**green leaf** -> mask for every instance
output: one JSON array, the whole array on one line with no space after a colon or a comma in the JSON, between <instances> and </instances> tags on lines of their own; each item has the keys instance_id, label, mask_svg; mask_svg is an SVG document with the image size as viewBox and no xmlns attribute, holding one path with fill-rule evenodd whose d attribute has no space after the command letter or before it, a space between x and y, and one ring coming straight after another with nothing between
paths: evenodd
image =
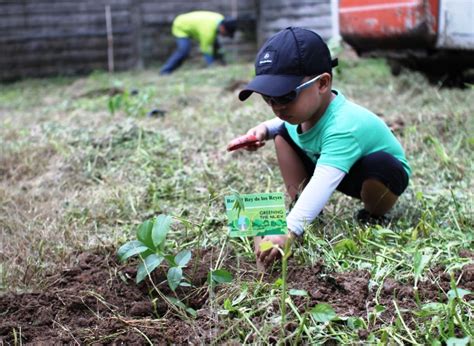
<instances>
[{"instance_id":1,"label":"green leaf","mask_svg":"<svg viewBox=\"0 0 474 346\"><path fill-rule=\"evenodd\" d=\"M244 300L247 295L248 291L248 287L245 283L242 287L242 290L238 297L232 301L232 306L237 305Z\"/></svg>"},{"instance_id":2,"label":"green leaf","mask_svg":"<svg viewBox=\"0 0 474 346\"><path fill-rule=\"evenodd\" d=\"M308 296L308 292L306 290L290 289L288 293L291 295L296 296Z\"/></svg>"},{"instance_id":3,"label":"green leaf","mask_svg":"<svg viewBox=\"0 0 474 346\"><path fill-rule=\"evenodd\" d=\"M365 321L361 318L357 317L352 317L352 316L348 318L346 324L347 322L348 327L352 329L353 330L355 330L363 328L367 328Z\"/></svg>"},{"instance_id":4,"label":"green leaf","mask_svg":"<svg viewBox=\"0 0 474 346\"><path fill-rule=\"evenodd\" d=\"M417 278L417 279L421 277L425 267L429 262L431 259L431 255L423 255L418 250L415 254L414 259L414 270L415 278Z\"/></svg>"},{"instance_id":5,"label":"green leaf","mask_svg":"<svg viewBox=\"0 0 474 346\"><path fill-rule=\"evenodd\" d=\"M438 315L442 314L445 310L446 309L446 305L442 303L435 302L431 302L431 303L424 304L421 308L419 315L422 316L426 317L427 316Z\"/></svg>"},{"instance_id":6,"label":"green leaf","mask_svg":"<svg viewBox=\"0 0 474 346\"><path fill-rule=\"evenodd\" d=\"M469 290L467 290L460 288L456 288L457 294L457 296L454 289L449 290L447 294L449 301L451 301L458 296L461 300L465 295L468 295L474 293Z\"/></svg>"},{"instance_id":7,"label":"green leaf","mask_svg":"<svg viewBox=\"0 0 474 346\"><path fill-rule=\"evenodd\" d=\"M181 281L183 276L182 269L179 267L171 267L168 271L167 275L167 279L169 287L174 291L175 291Z\"/></svg>"},{"instance_id":8,"label":"green leaf","mask_svg":"<svg viewBox=\"0 0 474 346\"><path fill-rule=\"evenodd\" d=\"M188 307L185 309L186 311L187 312L194 317L197 317L197 313L196 310L190 307Z\"/></svg>"},{"instance_id":9,"label":"green leaf","mask_svg":"<svg viewBox=\"0 0 474 346\"><path fill-rule=\"evenodd\" d=\"M276 245L270 241L264 241L259 244L260 250L262 252L264 252L271 249Z\"/></svg>"},{"instance_id":10,"label":"green leaf","mask_svg":"<svg viewBox=\"0 0 474 346\"><path fill-rule=\"evenodd\" d=\"M282 278L278 278L274 283L273 286L276 288L280 288L283 284L283 280Z\"/></svg>"},{"instance_id":11,"label":"green leaf","mask_svg":"<svg viewBox=\"0 0 474 346\"><path fill-rule=\"evenodd\" d=\"M232 303L229 298L226 298L224 302L223 306L225 310L232 311L236 309L234 308Z\"/></svg>"},{"instance_id":12,"label":"green leaf","mask_svg":"<svg viewBox=\"0 0 474 346\"><path fill-rule=\"evenodd\" d=\"M353 254L357 252L357 246L355 242L351 239L343 239L337 243L334 247L335 252L338 253L349 253Z\"/></svg>"},{"instance_id":13,"label":"green leaf","mask_svg":"<svg viewBox=\"0 0 474 346\"><path fill-rule=\"evenodd\" d=\"M115 110L117 110L121 107L123 99L123 95L122 95L119 94L114 96L114 100L113 101Z\"/></svg>"},{"instance_id":14,"label":"green leaf","mask_svg":"<svg viewBox=\"0 0 474 346\"><path fill-rule=\"evenodd\" d=\"M446 305L442 303L436 302L432 302L430 303L424 304L421 308L422 310L431 312L436 313L440 313L445 310Z\"/></svg>"},{"instance_id":15,"label":"green leaf","mask_svg":"<svg viewBox=\"0 0 474 346\"><path fill-rule=\"evenodd\" d=\"M379 314L385 311L386 309L384 305L376 304L378 305L375 305L374 309L377 314Z\"/></svg>"},{"instance_id":16,"label":"green leaf","mask_svg":"<svg viewBox=\"0 0 474 346\"><path fill-rule=\"evenodd\" d=\"M169 265L169 267L174 267L178 265L175 262L175 257L171 255L166 255L164 256Z\"/></svg>"},{"instance_id":17,"label":"green leaf","mask_svg":"<svg viewBox=\"0 0 474 346\"><path fill-rule=\"evenodd\" d=\"M332 320L336 318L337 316L333 308L328 304L324 303L320 303L315 306L310 312L314 319L318 322L327 322Z\"/></svg>"},{"instance_id":18,"label":"green leaf","mask_svg":"<svg viewBox=\"0 0 474 346\"><path fill-rule=\"evenodd\" d=\"M180 252L175 256L174 261L178 267L185 267L191 258L191 251L187 250L184 250Z\"/></svg>"},{"instance_id":19,"label":"green leaf","mask_svg":"<svg viewBox=\"0 0 474 346\"><path fill-rule=\"evenodd\" d=\"M131 241L126 243L119 248L117 252L117 255L121 261L125 261L128 258L132 256L143 252L148 250L150 249L141 242L142 241L134 240L136 241Z\"/></svg>"},{"instance_id":20,"label":"green leaf","mask_svg":"<svg viewBox=\"0 0 474 346\"><path fill-rule=\"evenodd\" d=\"M464 346L468 345L470 341L470 337L468 336L464 338L458 338L452 337L446 340L446 345L449 346Z\"/></svg>"},{"instance_id":21,"label":"green leaf","mask_svg":"<svg viewBox=\"0 0 474 346\"><path fill-rule=\"evenodd\" d=\"M148 274L152 272L155 268L159 266L163 260L163 257L155 254L152 254L147 257L146 257L144 261L139 265L136 278L136 283L140 283L144 278L148 276Z\"/></svg>"},{"instance_id":22,"label":"green leaf","mask_svg":"<svg viewBox=\"0 0 474 346\"><path fill-rule=\"evenodd\" d=\"M400 239L400 235L389 229L385 228L381 228L377 229L374 229L372 232L376 237L381 238L385 240L388 238L389 239Z\"/></svg>"},{"instance_id":23,"label":"green leaf","mask_svg":"<svg viewBox=\"0 0 474 346\"><path fill-rule=\"evenodd\" d=\"M166 295L166 299L167 299L173 304L183 309L186 309L187 306L182 302L176 298L175 297L167 296Z\"/></svg>"},{"instance_id":24,"label":"green leaf","mask_svg":"<svg viewBox=\"0 0 474 346\"><path fill-rule=\"evenodd\" d=\"M154 249L154 247L151 235L152 232L153 222L152 220L145 220L139 227L137 232L137 236L138 240L139 240L147 246L152 249Z\"/></svg>"},{"instance_id":25,"label":"green leaf","mask_svg":"<svg viewBox=\"0 0 474 346\"><path fill-rule=\"evenodd\" d=\"M210 272L210 276L211 282L220 283L226 283L231 282L233 278L231 273L223 269L219 269Z\"/></svg>"},{"instance_id":26,"label":"green leaf","mask_svg":"<svg viewBox=\"0 0 474 346\"><path fill-rule=\"evenodd\" d=\"M165 240L171 224L172 222L172 216L162 214L160 215L154 219L154 222L152 232L152 236L153 244L157 247L161 245L164 241Z\"/></svg>"},{"instance_id":27,"label":"green leaf","mask_svg":"<svg viewBox=\"0 0 474 346\"><path fill-rule=\"evenodd\" d=\"M109 112L113 115L115 113L115 109L113 101L113 98L109 98L108 102L108 106Z\"/></svg>"},{"instance_id":28,"label":"green leaf","mask_svg":"<svg viewBox=\"0 0 474 346\"><path fill-rule=\"evenodd\" d=\"M187 306L179 300L173 297L167 296L166 298L173 304L184 310L194 317L197 317L197 311L192 308Z\"/></svg>"}]
</instances>

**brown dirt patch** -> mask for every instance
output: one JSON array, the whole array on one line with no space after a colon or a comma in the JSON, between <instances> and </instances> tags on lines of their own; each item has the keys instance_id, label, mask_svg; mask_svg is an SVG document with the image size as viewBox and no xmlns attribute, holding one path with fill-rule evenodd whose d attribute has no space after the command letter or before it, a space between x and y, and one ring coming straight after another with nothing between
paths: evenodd
<instances>
[{"instance_id":1,"label":"brown dirt patch","mask_svg":"<svg viewBox=\"0 0 474 346\"><path fill-rule=\"evenodd\" d=\"M0 343L13 344L15 337L25 343L41 344L64 343L84 343L145 344L149 340L154 343L209 343L217 335L228 328L229 321L219 320L211 308L206 284L207 272L217 257L218 251L202 250L200 254L194 254L189 267L185 272L195 287L179 289L178 295L187 305L197 310L197 319L186 318L173 312L163 300L158 298L152 303L153 287L148 283L136 285L134 281L136 271L133 265L118 263L114 255L115 250L110 249L79 254L75 265L46 279L47 284L43 289L28 293L6 293L0 297ZM309 293L309 297L292 297L302 311L322 302L327 302L334 307L339 316L358 316L365 318L375 305L374 293L369 288L370 273L363 271L336 273L326 272L324 265L320 263L310 268L291 266L288 281L290 288L303 289ZM395 316L392 300L396 300L400 307L407 308L415 307L412 285L400 283L388 278L379 294L379 303L387 306L382 318L388 321ZM438 299L440 289L449 290L449 279L442 270L432 269L430 275L436 275L436 285L427 280L420 284L420 295L422 299ZM251 262L239 259L239 268L233 268L232 263L236 264L235 257L227 256L228 260L223 266L235 272L235 277L244 275L250 279L258 277L253 271ZM474 265L467 265L463 269L459 287L474 290ZM172 294L164 281L165 271L154 272L153 279L165 296ZM270 282L276 277L274 273L266 277Z\"/></svg>"},{"instance_id":2,"label":"brown dirt patch","mask_svg":"<svg viewBox=\"0 0 474 346\"><path fill-rule=\"evenodd\" d=\"M14 343L14 332L26 343L70 343L74 342L85 343L97 342L134 343L147 343L146 337L157 342L194 343L204 338L203 331L199 324L181 320L174 316L164 302L153 305L149 293L151 287L147 283L136 285L134 281L136 271L131 265L124 265L116 261L115 257L109 254L96 252L79 254L78 262L75 266L49 278L47 287L38 292L16 294L8 293L0 297L0 343ZM183 291L179 294L184 297L188 305L198 309L205 302L207 295L205 291L198 297ZM163 281L164 277L158 271L154 277L156 283ZM196 282L203 281L202 271L196 270ZM164 294L169 295L171 291L161 284ZM203 292L195 289L194 292Z\"/></svg>"}]
</instances>

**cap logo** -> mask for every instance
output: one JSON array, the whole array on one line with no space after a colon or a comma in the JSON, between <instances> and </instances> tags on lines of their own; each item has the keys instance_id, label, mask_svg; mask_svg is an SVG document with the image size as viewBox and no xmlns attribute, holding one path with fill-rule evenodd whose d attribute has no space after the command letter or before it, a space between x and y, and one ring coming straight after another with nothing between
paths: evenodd
<instances>
[{"instance_id":1,"label":"cap logo","mask_svg":"<svg viewBox=\"0 0 474 346\"><path fill-rule=\"evenodd\" d=\"M271 64L273 61L274 56L275 52L276 51L266 51L263 55L258 62L259 67L260 66L266 64Z\"/></svg>"}]
</instances>

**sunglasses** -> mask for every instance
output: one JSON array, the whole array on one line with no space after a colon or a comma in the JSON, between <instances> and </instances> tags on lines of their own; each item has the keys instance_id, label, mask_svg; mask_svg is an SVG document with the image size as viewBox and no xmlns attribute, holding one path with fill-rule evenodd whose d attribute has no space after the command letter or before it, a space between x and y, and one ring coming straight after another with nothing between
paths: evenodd
<instances>
[{"instance_id":1,"label":"sunglasses","mask_svg":"<svg viewBox=\"0 0 474 346\"><path fill-rule=\"evenodd\" d=\"M262 93L262 97L267 104L271 105L275 104L280 105L285 105L290 103L296 99L302 90L306 89L308 87L314 83L322 77L322 74L321 74L308 81L307 81L300 85L290 92L282 96L274 96L276 97L264 95Z\"/></svg>"}]
</instances>

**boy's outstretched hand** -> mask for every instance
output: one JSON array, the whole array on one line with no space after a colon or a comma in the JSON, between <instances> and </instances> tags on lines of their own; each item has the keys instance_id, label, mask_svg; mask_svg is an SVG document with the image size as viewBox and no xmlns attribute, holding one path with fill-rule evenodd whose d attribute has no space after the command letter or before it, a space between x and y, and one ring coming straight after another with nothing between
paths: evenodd
<instances>
[{"instance_id":1,"label":"boy's outstretched hand","mask_svg":"<svg viewBox=\"0 0 474 346\"><path fill-rule=\"evenodd\" d=\"M263 123L247 131L247 135L251 135L256 137L258 141L255 144L245 147L246 150L251 151L255 151L259 148L265 145L265 140L267 139L268 129Z\"/></svg>"},{"instance_id":2,"label":"boy's outstretched hand","mask_svg":"<svg viewBox=\"0 0 474 346\"><path fill-rule=\"evenodd\" d=\"M240 149L244 149L248 151L254 151L263 146L264 146L268 131L266 126L263 123L249 130L246 135L243 135L233 139L227 146L227 151L232 151Z\"/></svg>"},{"instance_id":3,"label":"boy's outstretched hand","mask_svg":"<svg viewBox=\"0 0 474 346\"><path fill-rule=\"evenodd\" d=\"M269 235L262 237L255 237L254 242L254 246L257 262L257 268L260 270L268 267L276 260L281 259L281 253L278 249L284 250L286 241L292 242L295 237L293 233L290 232L284 235ZM268 250L264 251L261 250L260 245L263 242L270 242L277 246L280 249L273 247Z\"/></svg>"},{"instance_id":4,"label":"boy's outstretched hand","mask_svg":"<svg viewBox=\"0 0 474 346\"><path fill-rule=\"evenodd\" d=\"M253 146L258 145L258 139L254 135L250 135L249 134L241 136L235 138L230 142L229 143L227 147L227 151L232 151L237 150L242 148L246 148L250 146Z\"/></svg>"}]
</instances>

